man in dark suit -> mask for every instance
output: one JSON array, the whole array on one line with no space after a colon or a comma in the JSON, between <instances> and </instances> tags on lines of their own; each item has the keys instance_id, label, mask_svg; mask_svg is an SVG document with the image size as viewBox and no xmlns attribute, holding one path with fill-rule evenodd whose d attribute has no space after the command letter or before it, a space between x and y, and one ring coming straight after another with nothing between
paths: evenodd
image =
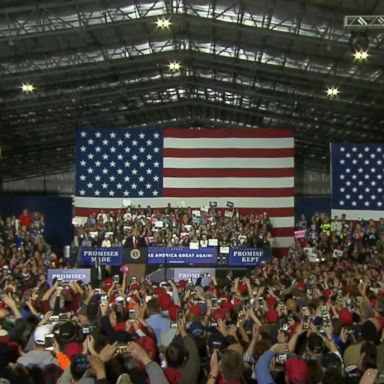
<instances>
[{"instance_id":1,"label":"man in dark suit","mask_svg":"<svg viewBox=\"0 0 384 384\"><path fill-rule=\"evenodd\" d=\"M128 277L130 278L133 276L140 278L145 275L146 268L146 264L143 263L142 258L142 252L139 252L140 249L148 247L144 237L140 235L139 230L135 228L130 236L126 240L124 246L126 249L127 260L126 261L129 265L129 270ZM139 258L135 257L136 254ZM136 252L133 250L138 250Z\"/></svg>"},{"instance_id":2,"label":"man in dark suit","mask_svg":"<svg viewBox=\"0 0 384 384\"><path fill-rule=\"evenodd\" d=\"M143 236L140 236L139 232L136 228L132 231L132 235L127 238L124 246L130 249L138 249L144 247L148 246L147 245Z\"/></svg>"}]
</instances>

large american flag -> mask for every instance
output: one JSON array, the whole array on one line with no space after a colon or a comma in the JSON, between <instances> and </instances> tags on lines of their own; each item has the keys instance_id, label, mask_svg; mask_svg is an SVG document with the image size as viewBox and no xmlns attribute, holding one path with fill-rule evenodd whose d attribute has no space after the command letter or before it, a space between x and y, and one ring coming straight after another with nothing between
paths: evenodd
<instances>
[{"instance_id":1,"label":"large american flag","mask_svg":"<svg viewBox=\"0 0 384 384\"><path fill-rule=\"evenodd\" d=\"M130 200L133 205L150 206L154 208L166 207L170 202L172 206L199 208L215 201L218 207L226 207L228 202L233 202L243 215L252 211L256 214L269 213L274 229L275 247L286 249L292 242L294 219L294 142L292 130L179 128L97 129L77 129L76 136L76 181L75 216L84 217L101 209L107 210L122 209L124 200Z\"/></svg>"},{"instance_id":2,"label":"large american flag","mask_svg":"<svg viewBox=\"0 0 384 384\"><path fill-rule=\"evenodd\" d=\"M332 163L332 216L346 214L347 219L355 220L362 219L372 219L377 220L384 216L384 144L354 143L335 143L331 145Z\"/></svg>"}]
</instances>

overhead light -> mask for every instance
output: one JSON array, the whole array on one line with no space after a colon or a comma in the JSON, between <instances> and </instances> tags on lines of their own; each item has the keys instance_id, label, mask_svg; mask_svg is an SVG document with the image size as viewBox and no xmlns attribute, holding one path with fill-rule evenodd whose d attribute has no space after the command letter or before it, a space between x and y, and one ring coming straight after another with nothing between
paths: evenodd
<instances>
[{"instance_id":1,"label":"overhead light","mask_svg":"<svg viewBox=\"0 0 384 384\"><path fill-rule=\"evenodd\" d=\"M332 98L338 96L340 92L338 88L334 87L328 87L326 91L326 94L327 96Z\"/></svg>"},{"instance_id":2,"label":"overhead light","mask_svg":"<svg viewBox=\"0 0 384 384\"><path fill-rule=\"evenodd\" d=\"M171 23L169 18L165 18L163 17L161 18L157 18L157 21L155 23L158 29L167 30L165 29L170 29Z\"/></svg>"},{"instance_id":3,"label":"overhead light","mask_svg":"<svg viewBox=\"0 0 384 384\"><path fill-rule=\"evenodd\" d=\"M181 68L180 62L176 61L172 61L174 62L169 62L168 69L169 67L169 71L174 72L179 72Z\"/></svg>"},{"instance_id":4,"label":"overhead light","mask_svg":"<svg viewBox=\"0 0 384 384\"><path fill-rule=\"evenodd\" d=\"M367 61L368 57L369 56L368 51L364 50L356 50L353 54L355 62L356 61L360 61L358 62Z\"/></svg>"},{"instance_id":5,"label":"overhead light","mask_svg":"<svg viewBox=\"0 0 384 384\"><path fill-rule=\"evenodd\" d=\"M22 91L26 93L31 93L33 92L35 88L32 84L26 83L25 84L23 83L21 87Z\"/></svg>"}]
</instances>

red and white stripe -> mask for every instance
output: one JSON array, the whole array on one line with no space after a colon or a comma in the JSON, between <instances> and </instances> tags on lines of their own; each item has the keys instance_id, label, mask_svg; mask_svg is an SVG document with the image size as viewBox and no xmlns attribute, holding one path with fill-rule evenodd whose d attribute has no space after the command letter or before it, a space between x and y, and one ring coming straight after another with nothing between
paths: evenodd
<instances>
[{"instance_id":1,"label":"red and white stripe","mask_svg":"<svg viewBox=\"0 0 384 384\"><path fill-rule=\"evenodd\" d=\"M253 212L257 214L268 213L273 224L274 245L276 252L283 252L293 243L294 211L294 143L293 132L289 130L251 129L205 129L167 128L164 132L163 171L163 197L130 199L133 205L150 206L154 208L165 208L170 202L172 206L199 208L215 200L219 207L225 207L230 200L243 214ZM75 197L75 215L84 217L103 208L105 210L122 209L122 198L101 198Z\"/></svg>"}]
</instances>

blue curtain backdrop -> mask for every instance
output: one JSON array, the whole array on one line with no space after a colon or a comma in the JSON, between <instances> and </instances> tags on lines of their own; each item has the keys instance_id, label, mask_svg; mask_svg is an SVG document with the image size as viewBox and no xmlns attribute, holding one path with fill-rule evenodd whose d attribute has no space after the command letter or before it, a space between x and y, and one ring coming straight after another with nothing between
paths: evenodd
<instances>
[{"instance_id":1,"label":"blue curtain backdrop","mask_svg":"<svg viewBox=\"0 0 384 384\"><path fill-rule=\"evenodd\" d=\"M296 196L295 199L295 223L297 223L299 218L301 214L304 214L309 221L315 212L322 212L326 213L330 215L331 211L331 198L328 196Z\"/></svg>"},{"instance_id":2,"label":"blue curtain backdrop","mask_svg":"<svg viewBox=\"0 0 384 384\"><path fill-rule=\"evenodd\" d=\"M73 237L72 222L72 199L63 197L51 196L12 195L0 195L0 214L3 218L15 214L17 217L25 207L29 211L41 211L45 216L45 220L46 224L45 235L46 240L56 249L62 252L65 245L70 245Z\"/></svg>"}]
</instances>

